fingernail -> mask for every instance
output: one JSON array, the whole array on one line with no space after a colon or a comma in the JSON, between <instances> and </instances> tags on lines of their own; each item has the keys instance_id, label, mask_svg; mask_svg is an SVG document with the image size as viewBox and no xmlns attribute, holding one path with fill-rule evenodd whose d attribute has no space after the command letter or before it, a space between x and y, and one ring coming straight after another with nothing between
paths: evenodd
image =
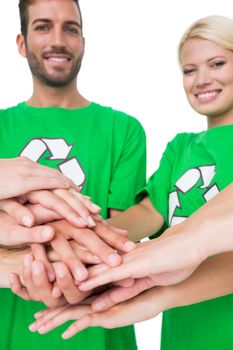
<instances>
[{"instance_id":1,"label":"fingernail","mask_svg":"<svg viewBox=\"0 0 233 350\"><path fill-rule=\"evenodd\" d=\"M35 324L36 323L32 323L29 327L29 330L32 332L36 331L36 327L37 328Z\"/></svg>"},{"instance_id":2,"label":"fingernail","mask_svg":"<svg viewBox=\"0 0 233 350\"><path fill-rule=\"evenodd\" d=\"M53 233L52 228L48 227L44 227L46 228L43 228L41 232L41 236L43 240L47 240L51 239L52 233Z\"/></svg>"},{"instance_id":3,"label":"fingernail","mask_svg":"<svg viewBox=\"0 0 233 350\"><path fill-rule=\"evenodd\" d=\"M65 331L62 335L61 337L64 339L68 339L70 336L70 332L69 331Z\"/></svg>"},{"instance_id":4,"label":"fingernail","mask_svg":"<svg viewBox=\"0 0 233 350\"><path fill-rule=\"evenodd\" d=\"M87 220L89 225L94 226L96 226L96 224L92 217L90 216L88 216Z\"/></svg>"},{"instance_id":5,"label":"fingernail","mask_svg":"<svg viewBox=\"0 0 233 350\"><path fill-rule=\"evenodd\" d=\"M55 274L52 272L48 272L48 277L50 282L53 282L55 278Z\"/></svg>"},{"instance_id":6,"label":"fingernail","mask_svg":"<svg viewBox=\"0 0 233 350\"><path fill-rule=\"evenodd\" d=\"M104 309L105 309L106 305L103 301L99 301L94 304L94 308L96 311L100 311Z\"/></svg>"},{"instance_id":7,"label":"fingernail","mask_svg":"<svg viewBox=\"0 0 233 350\"><path fill-rule=\"evenodd\" d=\"M36 262L36 261L32 263L32 272L35 276L39 275L42 271L42 264L40 262Z\"/></svg>"},{"instance_id":8,"label":"fingernail","mask_svg":"<svg viewBox=\"0 0 233 350\"><path fill-rule=\"evenodd\" d=\"M25 215L22 217L22 223L24 226L31 227L33 223L33 219L29 216Z\"/></svg>"},{"instance_id":9,"label":"fingernail","mask_svg":"<svg viewBox=\"0 0 233 350\"><path fill-rule=\"evenodd\" d=\"M86 279L86 270L82 268L76 268L75 273L74 271L75 276L74 276L77 281L80 281L84 279L85 277Z\"/></svg>"},{"instance_id":10,"label":"fingernail","mask_svg":"<svg viewBox=\"0 0 233 350\"><path fill-rule=\"evenodd\" d=\"M109 264L110 263L113 265L115 265L119 263L120 261L120 257L119 255L115 253L116 254L110 254L108 257Z\"/></svg>"},{"instance_id":11,"label":"fingernail","mask_svg":"<svg viewBox=\"0 0 233 350\"><path fill-rule=\"evenodd\" d=\"M92 258L94 262L99 263L101 262L100 258L98 256L94 255L93 254Z\"/></svg>"},{"instance_id":12,"label":"fingernail","mask_svg":"<svg viewBox=\"0 0 233 350\"><path fill-rule=\"evenodd\" d=\"M43 326L39 328L38 333L40 334L44 334L46 332L46 328L47 327Z\"/></svg>"},{"instance_id":13,"label":"fingernail","mask_svg":"<svg viewBox=\"0 0 233 350\"><path fill-rule=\"evenodd\" d=\"M43 311L40 311L34 314L34 318L36 318L36 319L40 317L41 315L42 317ZM33 325L33 324L32 323L32 325Z\"/></svg>"},{"instance_id":14,"label":"fingernail","mask_svg":"<svg viewBox=\"0 0 233 350\"><path fill-rule=\"evenodd\" d=\"M102 208L97 205L91 202L90 201L90 205L92 209L100 211L98 210L102 210L100 209Z\"/></svg>"},{"instance_id":15,"label":"fingernail","mask_svg":"<svg viewBox=\"0 0 233 350\"><path fill-rule=\"evenodd\" d=\"M8 278L9 278L10 285L13 285L15 281L15 280L13 275L9 274Z\"/></svg>"},{"instance_id":16,"label":"fingernail","mask_svg":"<svg viewBox=\"0 0 233 350\"><path fill-rule=\"evenodd\" d=\"M30 255L26 255L25 257L24 255L23 261L24 267L30 267L32 262L33 261L31 256Z\"/></svg>"},{"instance_id":17,"label":"fingernail","mask_svg":"<svg viewBox=\"0 0 233 350\"><path fill-rule=\"evenodd\" d=\"M63 278L64 278L66 274L66 270L64 268L60 267L58 267L57 272L58 277Z\"/></svg>"},{"instance_id":18,"label":"fingernail","mask_svg":"<svg viewBox=\"0 0 233 350\"><path fill-rule=\"evenodd\" d=\"M54 287L53 288L52 293L52 297L55 298L60 298L60 297L62 294L61 290L56 286Z\"/></svg>"},{"instance_id":19,"label":"fingernail","mask_svg":"<svg viewBox=\"0 0 233 350\"><path fill-rule=\"evenodd\" d=\"M131 241L127 241L126 243L125 241L124 247L125 247L127 251L129 251L135 248L136 246L136 244L135 243Z\"/></svg>"}]
</instances>

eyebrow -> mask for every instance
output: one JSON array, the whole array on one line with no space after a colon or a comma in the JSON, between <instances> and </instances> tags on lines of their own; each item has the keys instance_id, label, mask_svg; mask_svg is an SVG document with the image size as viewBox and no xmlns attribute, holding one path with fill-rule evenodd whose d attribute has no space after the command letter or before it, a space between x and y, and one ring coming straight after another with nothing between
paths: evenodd
<instances>
[{"instance_id":1,"label":"eyebrow","mask_svg":"<svg viewBox=\"0 0 233 350\"><path fill-rule=\"evenodd\" d=\"M44 18L37 18L39 19L35 19L32 23L32 25L33 25L39 22L47 23L51 23L52 21L50 19ZM81 24L76 21L70 20L63 22L68 25L74 25L80 28L81 30Z\"/></svg>"},{"instance_id":2,"label":"eyebrow","mask_svg":"<svg viewBox=\"0 0 233 350\"><path fill-rule=\"evenodd\" d=\"M212 60L219 59L226 60L227 58L225 56L221 55L216 55L218 56L214 56L208 59L207 61L208 63L212 61ZM184 68L187 66L195 66L195 63L188 63L184 65L182 63L181 67Z\"/></svg>"}]
</instances>

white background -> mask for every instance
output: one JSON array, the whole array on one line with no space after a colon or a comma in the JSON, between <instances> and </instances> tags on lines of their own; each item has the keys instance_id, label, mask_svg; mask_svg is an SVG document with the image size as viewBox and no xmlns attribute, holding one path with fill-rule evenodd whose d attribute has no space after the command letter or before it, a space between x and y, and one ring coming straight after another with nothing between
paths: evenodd
<instances>
[{"instance_id":1,"label":"white background","mask_svg":"<svg viewBox=\"0 0 233 350\"><path fill-rule=\"evenodd\" d=\"M79 88L81 93L90 100L119 109L137 117L145 128L148 140L148 176L158 167L160 157L167 143L176 133L184 131L195 131L204 129L206 125L204 117L198 115L189 107L182 89L182 78L177 59L177 46L180 38L186 28L196 19L213 14L232 16L232 5L230 0L182 0L166 0L160 1L150 0L80 0L84 22L84 34L86 38L86 52L79 80ZM19 31L17 0L0 1L0 31L1 35L0 86L0 108L8 107L28 98L31 92L31 81L26 62L18 55L14 39ZM136 325L139 350L159 350L160 328L160 316L158 318Z\"/></svg>"}]
</instances>

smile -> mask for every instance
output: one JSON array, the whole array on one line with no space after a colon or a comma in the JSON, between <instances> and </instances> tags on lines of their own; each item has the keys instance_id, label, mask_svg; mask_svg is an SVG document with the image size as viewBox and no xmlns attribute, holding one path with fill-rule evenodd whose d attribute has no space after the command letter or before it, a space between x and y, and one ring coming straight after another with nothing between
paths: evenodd
<instances>
[{"instance_id":1,"label":"smile","mask_svg":"<svg viewBox=\"0 0 233 350\"><path fill-rule=\"evenodd\" d=\"M215 90L213 91L208 91L196 94L195 95L199 102L206 102L211 101L217 98L218 96L221 92L221 90Z\"/></svg>"},{"instance_id":2,"label":"smile","mask_svg":"<svg viewBox=\"0 0 233 350\"><path fill-rule=\"evenodd\" d=\"M49 58L48 59L48 60L54 62L61 63L69 61L69 59L68 58L56 57L51 57Z\"/></svg>"}]
</instances>

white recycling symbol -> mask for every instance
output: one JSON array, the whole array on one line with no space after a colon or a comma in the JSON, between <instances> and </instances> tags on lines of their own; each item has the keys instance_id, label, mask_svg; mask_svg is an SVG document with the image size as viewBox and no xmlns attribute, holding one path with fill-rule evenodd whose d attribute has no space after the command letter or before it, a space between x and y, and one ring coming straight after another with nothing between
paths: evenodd
<instances>
[{"instance_id":1,"label":"white recycling symbol","mask_svg":"<svg viewBox=\"0 0 233 350\"><path fill-rule=\"evenodd\" d=\"M177 190L170 193L169 196L169 225L172 226L180 223L184 221L187 217L183 216L176 216L174 215L176 208L182 209L182 206L180 202L179 196L179 192L185 194L193 188L201 178L202 180L202 185L198 188L203 189L207 189L203 196L206 202L213 198L213 197L219 193L219 190L217 184L210 186L212 180L216 173L216 165L208 165L206 166L198 166L200 167L190 169L183 174L178 180L175 184Z\"/></svg>"},{"instance_id":2,"label":"white recycling symbol","mask_svg":"<svg viewBox=\"0 0 233 350\"><path fill-rule=\"evenodd\" d=\"M28 143L20 154L20 156L24 156L36 162L41 158L46 151L49 151L51 155L48 159L53 160L62 160L58 167L62 173L68 177L77 185L82 188L84 184L85 180L85 174L77 158L76 157L68 158L70 152L73 146L74 145L68 145L64 139L60 138L60 139L37 138L32 140Z\"/></svg>"}]
</instances>

